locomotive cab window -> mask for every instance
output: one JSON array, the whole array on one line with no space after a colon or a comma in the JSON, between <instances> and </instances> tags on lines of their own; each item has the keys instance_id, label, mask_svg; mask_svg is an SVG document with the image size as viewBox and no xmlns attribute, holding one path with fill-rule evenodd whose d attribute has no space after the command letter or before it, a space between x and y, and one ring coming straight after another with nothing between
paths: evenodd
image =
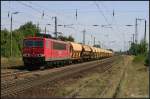
<instances>
[{"instance_id":1,"label":"locomotive cab window","mask_svg":"<svg viewBox=\"0 0 150 99\"><path fill-rule=\"evenodd\" d=\"M24 40L24 47L43 47L43 41L41 40Z\"/></svg>"},{"instance_id":2,"label":"locomotive cab window","mask_svg":"<svg viewBox=\"0 0 150 99\"><path fill-rule=\"evenodd\" d=\"M66 50L66 44L59 43L57 42L53 42L53 49L60 50Z\"/></svg>"}]
</instances>

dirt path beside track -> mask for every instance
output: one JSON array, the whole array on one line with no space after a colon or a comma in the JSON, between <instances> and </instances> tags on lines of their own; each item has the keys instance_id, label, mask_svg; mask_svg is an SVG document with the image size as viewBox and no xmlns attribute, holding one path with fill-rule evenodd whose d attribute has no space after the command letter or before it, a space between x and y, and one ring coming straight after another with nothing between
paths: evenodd
<instances>
[{"instance_id":1,"label":"dirt path beside track","mask_svg":"<svg viewBox=\"0 0 150 99\"><path fill-rule=\"evenodd\" d=\"M118 87L118 91L117 89L116 96L114 97L119 98L123 98L121 97L126 98L147 98L149 97L148 93L149 95L149 73L148 68L145 67L143 63L136 63L132 62L134 57L132 56L127 56L125 60L126 65L126 69L122 79L119 86Z\"/></svg>"}]
</instances>

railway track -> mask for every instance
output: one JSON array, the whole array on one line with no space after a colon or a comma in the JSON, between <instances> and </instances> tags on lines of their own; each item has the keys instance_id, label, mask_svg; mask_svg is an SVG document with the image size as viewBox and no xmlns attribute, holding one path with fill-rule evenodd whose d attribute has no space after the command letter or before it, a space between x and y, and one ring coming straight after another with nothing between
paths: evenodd
<instances>
[{"instance_id":1,"label":"railway track","mask_svg":"<svg viewBox=\"0 0 150 99\"><path fill-rule=\"evenodd\" d=\"M1 74L1 78L4 79L8 79L6 78L12 77L16 78L21 75L23 74L30 73L30 71L15 71L13 72L6 72Z\"/></svg>"},{"instance_id":2,"label":"railway track","mask_svg":"<svg viewBox=\"0 0 150 99\"><path fill-rule=\"evenodd\" d=\"M78 91L79 93L81 89L82 90L85 86L87 86L85 83L84 85L80 87L71 93L66 97L64 98L71 98L69 97L73 98L77 98L75 97L78 96ZM109 70L110 70L113 65L114 64L110 64L106 66L104 64L103 68L101 68L100 74L104 73Z\"/></svg>"},{"instance_id":3,"label":"railway track","mask_svg":"<svg viewBox=\"0 0 150 99\"><path fill-rule=\"evenodd\" d=\"M70 76L74 74L82 71L86 71L87 70L98 66L104 64L102 65L110 63L110 64L116 59L116 55L115 57L107 58L109 59L98 60L90 62L83 63L79 64L75 64L75 65L68 66L62 70L61 71L57 71L52 73L40 76L27 78L28 79L20 80L21 81L17 80L11 82L13 83L7 83L7 82L0 85L2 86L1 91L1 97L14 96L25 91L26 90L31 88L34 87L38 86L47 82L56 80L66 76Z\"/></svg>"}]
</instances>

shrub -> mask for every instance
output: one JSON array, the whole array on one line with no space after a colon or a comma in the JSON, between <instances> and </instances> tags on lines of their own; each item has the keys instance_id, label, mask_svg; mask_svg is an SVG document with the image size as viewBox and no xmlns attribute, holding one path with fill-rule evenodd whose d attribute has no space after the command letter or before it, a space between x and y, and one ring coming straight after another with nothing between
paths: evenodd
<instances>
[{"instance_id":1,"label":"shrub","mask_svg":"<svg viewBox=\"0 0 150 99\"><path fill-rule=\"evenodd\" d=\"M145 61L145 66L149 66L149 53L148 53L146 58Z\"/></svg>"}]
</instances>

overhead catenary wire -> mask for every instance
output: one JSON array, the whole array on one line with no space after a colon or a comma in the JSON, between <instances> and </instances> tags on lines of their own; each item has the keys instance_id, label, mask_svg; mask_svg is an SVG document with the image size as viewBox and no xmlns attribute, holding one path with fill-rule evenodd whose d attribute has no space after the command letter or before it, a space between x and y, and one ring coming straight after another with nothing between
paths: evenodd
<instances>
[{"instance_id":1,"label":"overhead catenary wire","mask_svg":"<svg viewBox=\"0 0 150 99\"><path fill-rule=\"evenodd\" d=\"M85 26L80 23L78 21L76 25L78 24L79 25ZM34 5L38 6L38 7L40 6L34 3ZM68 19L70 19L70 16L67 16ZM59 18L57 19L60 21L61 21ZM44 7L41 8L46 9ZM59 14L60 16L60 13L56 13ZM48 11L47 8L46 11ZM64 21L63 24L65 24ZM30 3L31 3L31 2L30 1ZM33 3L32 2L32 4L33 4ZM63 15L64 15L64 14L63 13ZM62 16L62 15L61 14L61 16ZM74 25L75 25L75 24L74 23Z\"/></svg>"},{"instance_id":2,"label":"overhead catenary wire","mask_svg":"<svg viewBox=\"0 0 150 99\"><path fill-rule=\"evenodd\" d=\"M49 10L43 7L40 7L41 5L36 4L31 1L28 3L30 3L35 6L45 11L50 12ZM61 15L60 14L55 12L56 14L57 15L52 15L51 18L58 15L63 16ZM64 21L60 20L57 16L57 20L61 21L64 25L65 24ZM46 12L45 14L48 16Z\"/></svg>"},{"instance_id":3,"label":"overhead catenary wire","mask_svg":"<svg viewBox=\"0 0 150 99\"><path fill-rule=\"evenodd\" d=\"M18 1L19 3L27 7L28 7L41 14L42 12L37 9L36 9L31 6L27 4L22 2L23 1Z\"/></svg>"},{"instance_id":4,"label":"overhead catenary wire","mask_svg":"<svg viewBox=\"0 0 150 99\"><path fill-rule=\"evenodd\" d=\"M45 13L44 14L44 10L40 10L34 7L30 4L22 3L24 2L18 2L25 6L32 9L33 10L37 12L42 15L42 16L38 22L37 23L38 25L39 21L42 21L44 19L47 21L47 20L51 20L49 19L53 17L51 16L50 16ZM45 17L45 16L49 18L46 20ZM40 23L41 23L42 22L40 22ZM46 25L46 24L45 23L45 25Z\"/></svg>"},{"instance_id":5,"label":"overhead catenary wire","mask_svg":"<svg viewBox=\"0 0 150 99\"><path fill-rule=\"evenodd\" d=\"M106 12L110 14L109 15L113 17L111 17L112 19L111 24L112 26L114 21L115 15L114 8L113 11L113 13L109 13L110 12L112 12L112 11L109 11L107 7L108 6L105 6L102 2L98 2L104 7L105 11Z\"/></svg>"},{"instance_id":6,"label":"overhead catenary wire","mask_svg":"<svg viewBox=\"0 0 150 99\"><path fill-rule=\"evenodd\" d=\"M101 15L103 16L108 26L109 23L106 17L103 12L99 6L99 5L96 1L94 2Z\"/></svg>"},{"instance_id":7,"label":"overhead catenary wire","mask_svg":"<svg viewBox=\"0 0 150 99\"><path fill-rule=\"evenodd\" d=\"M35 9L34 10L38 11L39 13L43 13ZM82 24L78 24L83 26ZM31 6L28 6L29 7L31 8ZM33 9L33 7L32 8ZM27 6L27 5L26 6ZM84 25L85 26L85 25Z\"/></svg>"},{"instance_id":8,"label":"overhead catenary wire","mask_svg":"<svg viewBox=\"0 0 150 99\"><path fill-rule=\"evenodd\" d=\"M42 6L37 4L36 4L30 1L31 4L41 9L42 8L42 10L49 12L50 12L50 11L43 7L39 7ZM64 24L65 24L64 21L60 20L60 18L58 16L57 19L58 21L63 23ZM63 16L59 14L61 13L55 13L58 14L61 16ZM57 15L52 15L55 16ZM70 19L69 17L68 19Z\"/></svg>"},{"instance_id":9,"label":"overhead catenary wire","mask_svg":"<svg viewBox=\"0 0 150 99\"><path fill-rule=\"evenodd\" d=\"M96 1L94 2L101 15L104 17L105 21L107 24L107 25L111 25L108 21L108 20L99 6ZM114 31L113 26L111 29Z\"/></svg>"},{"instance_id":10,"label":"overhead catenary wire","mask_svg":"<svg viewBox=\"0 0 150 99\"><path fill-rule=\"evenodd\" d=\"M73 16L69 16L62 13L55 12L55 13L63 17L64 17L64 16L61 15L65 15L65 17L65 18L69 19L71 19L69 18ZM37 6L37 7L41 6L34 3L31 3ZM41 8L43 8L49 12L49 10L48 10L43 7ZM81 23L77 22L79 26L80 24L81 26ZM72 9L75 11L76 11L76 9ZM64 21L63 23L65 24ZM79 8L78 10L80 10ZM61 19L60 21L62 21ZM59 19L58 18L58 20L59 20ZM74 23L74 25L75 25L75 24Z\"/></svg>"},{"instance_id":11,"label":"overhead catenary wire","mask_svg":"<svg viewBox=\"0 0 150 99\"><path fill-rule=\"evenodd\" d=\"M60 14L59 15L61 15L61 17L58 16L58 19L59 21L63 21L63 22L60 22L60 24L62 23L62 24L65 24L66 23L66 21L64 21L64 18L68 19L68 22L70 22L71 19L72 22L71 23L76 23L74 24L75 26L72 26L75 27L77 30L82 30L83 27L87 27L85 28L89 33L87 33L88 36L90 33L89 31L92 31L92 29L95 29L95 28L92 28L92 25L91 26L86 24L86 23L85 24L80 24L75 21L75 20L72 20L72 17L75 19L75 17L73 17L73 15L70 14L67 14L62 12L60 12ZM36 6L33 5L33 4L36 4L36 2L30 1L30 2L24 2L22 1L23 3L26 3L28 5L32 6L33 8L35 8L35 9L40 11L40 13L38 12L39 14L42 15L44 9L44 17L43 20L45 20L45 21L39 22L41 26L44 26L44 23L46 23L46 17L47 19L50 19L49 16L52 16L50 14L51 9L47 9L45 8L46 7L41 5L39 7L38 6L36 7ZM120 36L122 34L122 30L121 29L123 29L124 26L123 25L116 24L116 22L114 22L118 20L116 17L112 17L112 18L116 18L117 20L114 19L112 19L113 22L111 22L111 21L109 22L108 18L109 19L109 17L107 17L107 15L110 12L108 8L106 11L108 11L108 13L106 12L106 13L104 13L107 6L104 7L104 5L100 3L102 6L99 5L101 9L103 11L104 16L107 18L107 20L109 23L113 24L113 27L115 26L115 32L114 33L116 33L117 31L118 35ZM82 9L79 9L80 12L82 14L84 12L84 9L82 10ZM94 10L88 11L88 9L85 9L85 12L90 12L91 13L92 11L94 11ZM75 12L75 10L76 8L78 9L77 7L75 8L75 9L71 9L72 12ZM36 13L37 11L34 10L34 9L31 8L33 11L32 12L34 13L35 12ZM37 16L39 19L42 20L41 18L41 16L38 15ZM35 14L31 14L32 16L29 15L30 17L35 16ZM75 31L75 32L81 32L81 31ZM34 21L35 19L30 19ZM64 29L69 29L69 28L64 28ZM26 17L27 15L25 14L25 16L24 17ZM103 7L105 8L105 9L102 9ZM56 11L56 15L57 15L57 11ZM123 12L120 12L120 13L123 13ZM65 11L68 10L66 9ZM131 12L134 10L130 11ZM91 30L88 29L90 28ZM29 6L28 8L30 8ZM69 13L68 11L67 13ZM16 24L18 24L17 22ZM122 28L120 28L121 26ZM63 10L63 9L60 9ZM97 9L95 10L96 11ZM29 13L26 13L29 14ZM21 20L24 21L24 20ZM37 4L39 4L37 3ZM98 10L100 12L100 11ZM55 11L54 12L55 13ZM37 19L37 20L39 20ZM104 21L106 21L104 20ZM78 21L78 22L80 22ZM118 21L118 22L120 22ZM63 23L63 22L65 22ZM51 26L53 26L51 25ZM120 31L118 32L118 31ZM32 3L31 2L32 2ZM95 5L94 6L95 6ZM26 6L27 7L27 6ZM38 7L38 8L37 7ZM53 9L52 9L53 10ZM69 10L69 9L68 9ZM59 12L59 11L58 11ZM140 11L139 11L140 12ZM117 12L118 13L118 12ZM128 12L127 12L128 13ZM75 13L74 13L75 14ZM22 14L23 15L23 14ZM53 15L53 14L52 14ZM55 15L55 14L54 14ZM79 14L80 15L80 14ZM48 15L48 16L47 16ZM17 16L18 17L18 16ZM119 28L118 28L119 27ZM120 33L119 33L120 32Z\"/></svg>"},{"instance_id":12,"label":"overhead catenary wire","mask_svg":"<svg viewBox=\"0 0 150 99\"><path fill-rule=\"evenodd\" d=\"M115 26L117 31L119 30L120 31L120 27L118 27L117 22L116 23L115 16L112 17L112 22L111 25ZM114 28L111 29L114 31L115 34ZM112 24L113 22L115 22L115 24ZM121 35L120 34L118 34L121 37ZM106 6L105 6L105 9L106 9ZM101 4L102 5L102 4ZM104 5L103 6L104 6ZM107 10L108 10L108 9ZM118 33L118 32L117 32ZM120 33L121 33L121 32Z\"/></svg>"},{"instance_id":13,"label":"overhead catenary wire","mask_svg":"<svg viewBox=\"0 0 150 99\"><path fill-rule=\"evenodd\" d=\"M39 13L40 15L41 13L41 12L31 6L26 4L27 3L23 3L18 1L18 3L19 3L26 7L30 8L35 11ZM34 17L39 19L36 20L38 20L42 19L38 16L35 16L29 13L22 12L26 14L23 15L27 15L29 17L33 16L32 19ZM45 18L44 20L46 20ZM35 24L36 24L36 23L35 22Z\"/></svg>"},{"instance_id":14,"label":"overhead catenary wire","mask_svg":"<svg viewBox=\"0 0 150 99\"><path fill-rule=\"evenodd\" d=\"M35 8L31 5L25 3L21 1L19 1L17 2L25 6L26 7L27 7L37 12L42 15L43 13L43 9L41 12L40 10ZM51 16L47 16L49 15L45 14L48 18L53 17Z\"/></svg>"},{"instance_id":15,"label":"overhead catenary wire","mask_svg":"<svg viewBox=\"0 0 150 99\"><path fill-rule=\"evenodd\" d=\"M86 26L82 24L78 22L77 21L78 25L80 25L85 27ZM30 2L31 3L39 7L40 6L34 3ZM47 8L46 10L48 11ZM42 8L43 8L43 7L42 6ZM69 18L70 20L70 17ZM75 25L75 24L74 23L74 25ZM77 25L77 24L76 23L76 25Z\"/></svg>"}]
</instances>

